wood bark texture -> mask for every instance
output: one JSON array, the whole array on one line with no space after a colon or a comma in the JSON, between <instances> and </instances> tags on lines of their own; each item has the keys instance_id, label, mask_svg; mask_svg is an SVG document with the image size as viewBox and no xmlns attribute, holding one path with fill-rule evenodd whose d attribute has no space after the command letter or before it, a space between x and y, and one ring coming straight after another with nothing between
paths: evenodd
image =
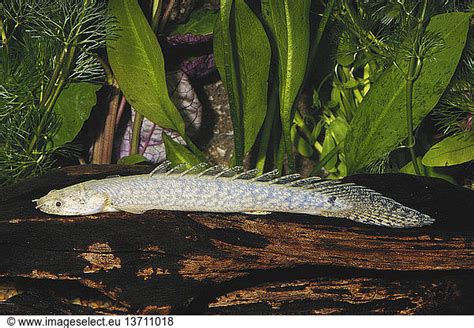
<instances>
[{"instance_id":1,"label":"wood bark texture","mask_svg":"<svg viewBox=\"0 0 474 328\"><path fill-rule=\"evenodd\" d=\"M47 174L0 190L0 288L14 288L18 294L0 303L0 314L83 314L106 313L158 314L403 314L474 313L474 192L437 179L396 174L353 176L345 179L368 187L437 219L431 227L408 229L393 229L364 225L347 220L304 215L274 213L266 216L186 212L150 211L144 214L112 213L79 217L61 217L44 214L35 209L31 200L42 196L52 189L57 189L82 181L114 175L128 175L149 172L151 167L143 166L94 165L71 167L54 170Z\"/></svg>"}]
</instances>

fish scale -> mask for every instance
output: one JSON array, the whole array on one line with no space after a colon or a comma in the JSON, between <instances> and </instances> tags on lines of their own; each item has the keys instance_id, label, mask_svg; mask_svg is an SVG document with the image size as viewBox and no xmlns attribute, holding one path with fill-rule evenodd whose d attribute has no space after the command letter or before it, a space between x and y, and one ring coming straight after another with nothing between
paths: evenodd
<instances>
[{"instance_id":1,"label":"fish scale","mask_svg":"<svg viewBox=\"0 0 474 328\"><path fill-rule=\"evenodd\" d=\"M180 168L170 169L169 163L165 163L150 174L92 180L57 190L52 191L37 201L37 208L46 213L61 215L86 215L104 212L124 211L139 214L152 209L187 211L218 212L226 213L233 212L242 212L259 214L271 212L297 213L350 219L361 223L400 228L425 226L433 223L434 219L418 211L405 206L370 189L350 183L343 183L338 180L321 180L317 178L300 179L295 175L277 178L274 171L259 179L255 170L240 173L241 168L225 169L213 167L211 171L201 164L181 173Z\"/></svg>"},{"instance_id":2,"label":"fish scale","mask_svg":"<svg viewBox=\"0 0 474 328\"><path fill-rule=\"evenodd\" d=\"M111 205L120 208L126 208L130 206L142 206L145 210L158 208L169 210L181 210L219 212L271 211L284 212L291 210L298 210L302 213L308 211L312 214L318 214L318 210L334 210L334 205L325 206L323 199L313 192L304 189L288 188L283 185L274 185L255 182L249 182L245 180L216 179L211 177L199 177L192 175L181 176L177 175L150 177L146 175L135 177L113 178L86 183L86 188L109 194L111 201Z\"/></svg>"}]
</instances>

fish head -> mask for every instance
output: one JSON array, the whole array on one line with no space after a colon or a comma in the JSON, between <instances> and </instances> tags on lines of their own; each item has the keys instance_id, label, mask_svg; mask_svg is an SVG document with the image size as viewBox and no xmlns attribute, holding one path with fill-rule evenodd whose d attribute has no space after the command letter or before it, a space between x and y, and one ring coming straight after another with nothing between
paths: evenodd
<instances>
[{"instance_id":1,"label":"fish head","mask_svg":"<svg viewBox=\"0 0 474 328\"><path fill-rule=\"evenodd\" d=\"M110 205L110 199L106 193L88 189L81 184L80 184L57 190L52 190L46 195L36 200L33 201L37 203L36 208L47 214L52 214L64 216L89 215L105 212Z\"/></svg>"}]
</instances>

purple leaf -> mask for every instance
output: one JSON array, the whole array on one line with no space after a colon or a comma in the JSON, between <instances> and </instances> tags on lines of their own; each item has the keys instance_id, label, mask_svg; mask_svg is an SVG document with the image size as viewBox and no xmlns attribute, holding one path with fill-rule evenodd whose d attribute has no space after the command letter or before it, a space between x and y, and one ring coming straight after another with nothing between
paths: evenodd
<instances>
[{"instance_id":1,"label":"purple leaf","mask_svg":"<svg viewBox=\"0 0 474 328\"><path fill-rule=\"evenodd\" d=\"M167 43L168 43L173 46L182 45L193 45L205 43L211 41L213 37L211 33L211 35L204 35L182 34L175 34L177 35L167 36L166 39Z\"/></svg>"},{"instance_id":2,"label":"purple leaf","mask_svg":"<svg viewBox=\"0 0 474 328\"><path fill-rule=\"evenodd\" d=\"M213 54L209 54L195 58L189 59L182 62L179 68L188 75L192 79L201 78L213 72L216 68Z\"/></svg>"},{"instance_id":3,"label":"purple leaf","mask_svg":"<svg viewBox=\"0 0 474 328\"><path fill-rule=\"evenodd\" d=\"M186 124L186 130L189 135L195 134L200 129L202 114L202 106L189 80L189 76L183 71L168 73L167 78L168 91L173 102L180 112ZM144 118L141 130L140 137L139 153L144 155L147 159L154 163L162 161L166 158L165 148L163 143L162 134L164 132L176 141L184 145L184 141L178 133L172 130L161 128L146 118ZM119 158L129 155L132 132L132 123L135 116L135 112L132 108L132 114L120 144Z\"/></svg>"}]
</instances>

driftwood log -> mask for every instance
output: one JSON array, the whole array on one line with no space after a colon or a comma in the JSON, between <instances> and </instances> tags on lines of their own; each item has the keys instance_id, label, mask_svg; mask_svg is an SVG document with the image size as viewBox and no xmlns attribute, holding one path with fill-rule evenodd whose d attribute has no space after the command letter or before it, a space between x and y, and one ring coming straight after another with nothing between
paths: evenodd
<instances>
[{"instance_id":1,"label":"driftwood log","mask_svg":"<svg viewBox=\"0 0 474 328\"><path fill-rule=\"evenodd\" d=\"M31 200L55 189L85 180L119 174L123 175L149 172L150 168L145 166L110 166L71 167L55 170L42 177L32 179L0 190L0 285L13 286L19 293L0 304L0 313L27 314L76 313L193 314L347 314L474 313L474 192L440 180L396 174L355 176L345 179L367 186L436 218L436 223L429 227L410 229L393 229L363 225L347 220L301 215L273 214L265 216L154 211L140 215L113 213L80 217L57 217L44 214L35 209Z\"/></svg>"}]
</instances>

